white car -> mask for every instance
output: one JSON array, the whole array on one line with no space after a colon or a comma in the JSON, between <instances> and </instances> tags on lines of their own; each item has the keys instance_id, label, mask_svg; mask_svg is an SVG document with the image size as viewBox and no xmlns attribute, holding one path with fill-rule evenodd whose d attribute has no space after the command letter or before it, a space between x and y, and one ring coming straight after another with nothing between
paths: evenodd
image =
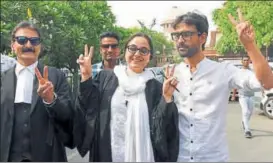
<instances>
[{"instance_id":1,"label":"white car","mask_svg":"<svg viewBox=\"0 0 273 163\"><path fill-rule=\"evenodd\" d=\"M264 113L268 118L273 119L273 87L272 89L265 91L262 93L255 93L255 101L254 99L255 106L259 107ZM272 63L270 64L269 62L269 64L271 68L273 73L273 67Z\"/></svg>"},{"instance_id":2,"label":"white car","mask_svg":"<svg viewBox=\"0 0 273 163\"><path fill-rule=\"evenodd\" d=\"M270 91L264 91L264 93L262 93L262 98L260 102L260 108L268 118L273 119L273 89L268 90Z\"/></svg>"}]
</instances>

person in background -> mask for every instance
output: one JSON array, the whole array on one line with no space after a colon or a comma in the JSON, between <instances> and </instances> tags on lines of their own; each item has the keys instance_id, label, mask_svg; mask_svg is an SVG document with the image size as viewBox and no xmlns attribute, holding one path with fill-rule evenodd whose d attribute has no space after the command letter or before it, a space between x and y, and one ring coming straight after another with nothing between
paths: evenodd
<instances>
[{"instance_id":1,"label":"person in background","mask_svg":"<svg viewBox=\"0 0 273 163\"><path fill-rule=\"evenodd\" d=\"M92 76L95 77L101 70L106 69L113 69L118 63L119 65L119 58L120 52L119 43L120 39L118 35L116 33L112 32L105 32L100 35L100 53L102 58L102 62L97 63L92 65Z\"/></svg>"},{"instance_id":2,"label":"person in background","mask_svg":"<svg viewBox=\"0 0 273 163\"><path fill-rule=\"evenodd\" d=\"M251 116L253 112L254 106L253 101L254 93L256 92L242 89L239 89L238 92L239 98L239 102L241 106L242 110L242 123L246 139L247 138L252 138L252 134L249 127L249 123ZM247 56L243 57L242 58L242 66L243 64L242 71L244 71L246 73L253 73L250 68L249 66L250 62L250 58Z\"/></svg>"}]
</instances>

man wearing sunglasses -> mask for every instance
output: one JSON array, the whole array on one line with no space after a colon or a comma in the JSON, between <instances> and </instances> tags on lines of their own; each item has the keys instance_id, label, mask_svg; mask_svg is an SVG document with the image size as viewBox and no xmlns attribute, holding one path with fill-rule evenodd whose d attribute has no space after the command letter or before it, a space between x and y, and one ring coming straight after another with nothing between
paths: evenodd
<instances>
[{"instance_id":1,"label":"man wearing sunglasses","mask_svg":"<svg viewBox=\"0 0 273 163\"><path fill-rule=\"evenodd\" d=\"M73 109L70 96L70 88L63 72L55 68L42 65L38 60L41 50L41 37L39 30L30 22L23 21L16 26L12 32L11 45L12 51L17 55L17 61L14 67L4 72L1 76L1 126L0 161L5 162L9 161L14 162L38 162L67 161L64 145L72 145L72 136L71 136Z\"/></svg>"},{"instance_id":2,"label":"man wearing sunglasses","mask_svg":"<svg viewBox=\"0 0 273 163\"><path fill-rule=\"evenodd\" d=\"M120 39L118 35L116 33L112 32L105 32L100 35L100 53L102 57L102 62L92 65L92 76L95 76L100 71L103 69L112 69L116 66L115 65L119 64L119 58L120 52L119 43Z\"/></svg>"},{"instance_id":3,"label":"man wearing sunglasses","mask_svg":"<svg viewBox=\"0 0 273 163\"><path fill-rule=\"evenodd\" d=\"M225 162L229 160L225 129L226 127L226 114L228 110L228 99L232 88L242 89L250 91L260 90L261 86L267 89L273 88L273 75L268 64L255 43L255 34L252 26L244 20L240 11L238 11L239 21L235 21L230 14L230 20L235 27L241 42L245 48L249 57L252 61L255 73L251 74L243 71L230 64L224 63L220 63L207 59L203 53L208 33L208 22L206 17L197 12L191 12L177 17L173 24L174 31L171 35L174 42L180 55L185 61L176 66L174 74L178 81L177 87L181 92L174 92L174 101L178 107L179 117L180 143L178 162Z\"/></svg>"}]
</instances>

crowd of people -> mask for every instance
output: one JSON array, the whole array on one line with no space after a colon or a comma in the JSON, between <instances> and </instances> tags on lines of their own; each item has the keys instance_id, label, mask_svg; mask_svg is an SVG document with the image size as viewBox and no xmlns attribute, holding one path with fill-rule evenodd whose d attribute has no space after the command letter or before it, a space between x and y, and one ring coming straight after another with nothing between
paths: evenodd
<instances>
[{"instance_id":1,"label":"crowd of people","mask_svg":"<svg viewBox=\"0 0 273 163\"><path fill-rule=\"evenodd\" d=\"M237 32L238 36L248 55L245 59L251 59L255 71L251 74L247 69L239 69L231 64L215 62L205 57L203 51L208 35L209 24L206 16L195 12L191 12L178 16L173 23L174 32L170 34L180 56L184 58L183 62L173 66L167 66L164 72L165 81L161 83L154 78L154 73L145 69L154 55L153 40L144 33L136 33L129 38L124 47L124 55L125 64L119 64L120 46L119 48L120 38L115 32L106 32L100 35L100 53L102 57L102 62L94 64L92 62L94 47L84 46L84 54L80 55L76 62L79 64L81 75L78 97L74 103L71 97L70 87L63 72L56 68L44 65L38 60L41 50L41 35L39 29L30 22L24 21L18 24L11 33L11 51L17 55L13 66L4 71L1 75L1 140L0 162L46 162L67 161L65 147L76 148L83 158L89 151L89 161L102 162L224 162L229 160L228 149L225 130L228 101L231 89L235 88L240 90L240 102L244 111L243 124L247 138L251 136L248 123L252 110L248 108L253 91L273 88L273 75L267 62L255 42L255 32L250 22L246 21L238 9L239 20L235 20L233 16L227 15Z\"/></svg>"}]
</instances>

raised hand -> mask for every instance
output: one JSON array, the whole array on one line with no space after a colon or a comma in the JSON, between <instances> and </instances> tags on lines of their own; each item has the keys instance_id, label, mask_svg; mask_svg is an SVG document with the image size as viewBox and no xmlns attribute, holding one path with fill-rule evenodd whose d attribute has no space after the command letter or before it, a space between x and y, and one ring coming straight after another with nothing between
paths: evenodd
<instances>
[{"instance_id":1,"label":"raised hand","mask_svg":"<svg viewBox=\"0 0 273 163\"><path fill-rule=\"evenodd\" d=\"M92 78L92 62L91 64L92 60L93 54L94 49L93 46L91 46L89 52L88 49L88 45L85 45L84 52L84 56L81 54L77 60L77 62L80 66L80 69L82 81L84 81L90 78L91 76Z\"/></svg>"},{"instance_id":2,"label":"raised hand","mask_svg":"<svg viewBox=\"0 0 273 163\"><path fill-rule=\"evenodd\" d=\"M43 74L43 78L38 68L36 67L35 69L35 73L37 77L39 84L37 91L38 95L46 102L48 103L52 103L54 99L54 87L51 81L48 80L48 68L46 65L44 68Z\"/></svg>"},{"instance_id":3,"label":"raised hand","mask_svg":"<svg viewBox=\"0 0 273 163\"><path fill-rule=\"evenodd\" d=\"M176 87L178 83L177 78L173 76L175 68L175 64L172 68L170 72L169 68L170 70L169 65L168 65L165 70L166 78L166 80L164 80L163 87L163 97L165 98L166 102L171 102L173 94L176 89Z\"/></svg>"},{"instance_id":4,"label":"raised hand","mask_svg":"<svg viewBox=\"0 0 273 163\"><path fill-rule=\"evenodd\" d=\"M251 43L255 42L255 33L253 27L250 23L249 21L245 21L245 20L240 10L241 9L237 9L239 20L240 21L236 21L232 15L230 14L228 14L229 19L230 21L236 29L237 33L242 44L245 45L249 43Z\"/></svg>"}]
</instances>

